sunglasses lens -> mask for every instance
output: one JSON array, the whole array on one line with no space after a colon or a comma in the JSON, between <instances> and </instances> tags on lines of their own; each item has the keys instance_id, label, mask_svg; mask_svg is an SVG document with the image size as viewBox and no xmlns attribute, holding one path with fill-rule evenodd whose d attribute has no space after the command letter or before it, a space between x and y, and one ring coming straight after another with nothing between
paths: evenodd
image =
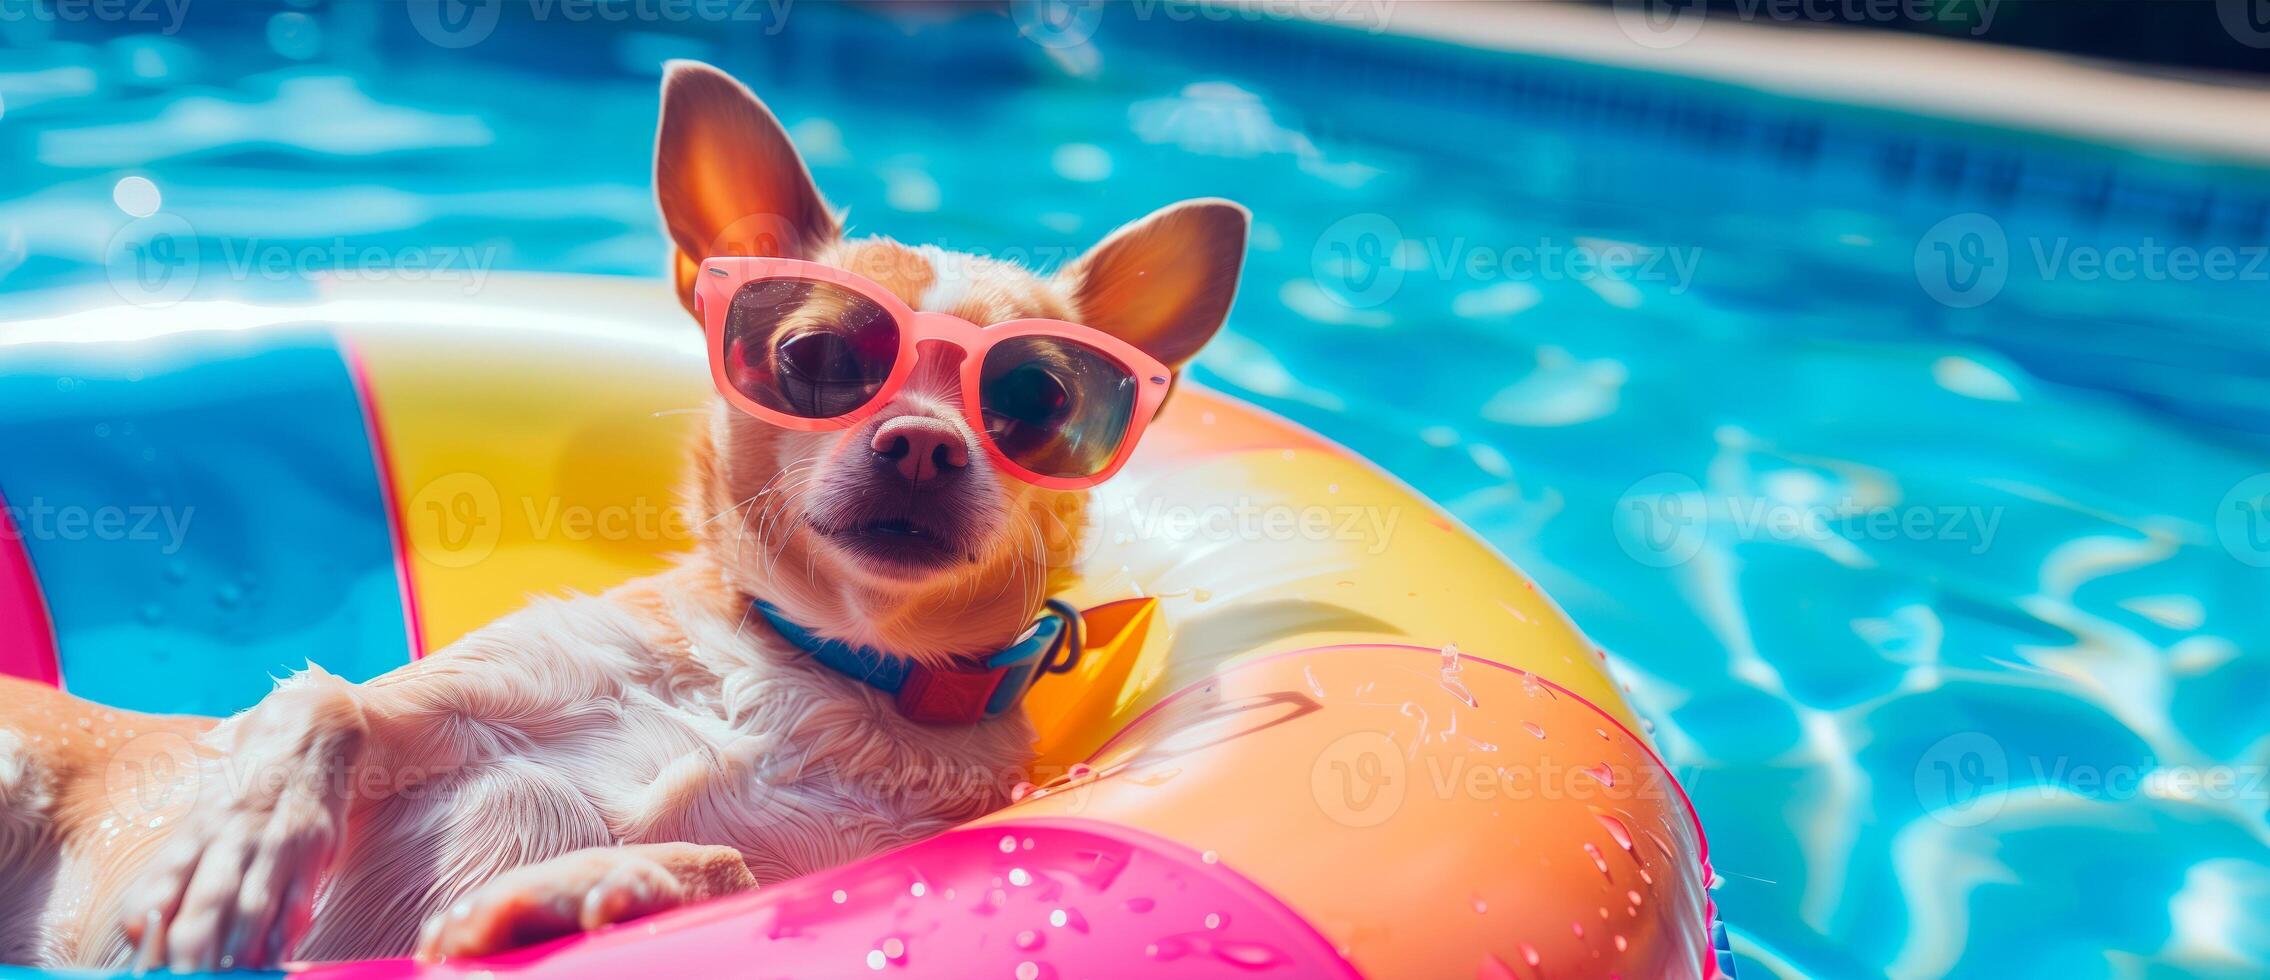
<instances>
[{"instance_id":1,"label":"sunglasses lens","mask_svg":"<svg viewBox=\"0 0 2270 980\"><path fill-rule=\"evenodd\" d=\"M1029 336L1005 340L991 348L982 367L980 402L989 437L1006 457L1027 469L1047 477L1082 478L1102 472L1117 455L1129 431L1135 407L1138 379L1109 356L1076 342L1051 337Z\"/></svg>"},{"instance_id":2,"label":"sunglasses lens","mask_svg":"<svg viewBox=\"0 0 2270 980\"><path fill-rule=\"evenodd\" d=\"M899 354L900 328L888 312L858 293L826 282L783 277L750 282L738 290L726 315L722 340L727 378L737 391L766 408L809 419L829 419L847 415L868 403L888 378Z\"/></svg>"}]
</instances>

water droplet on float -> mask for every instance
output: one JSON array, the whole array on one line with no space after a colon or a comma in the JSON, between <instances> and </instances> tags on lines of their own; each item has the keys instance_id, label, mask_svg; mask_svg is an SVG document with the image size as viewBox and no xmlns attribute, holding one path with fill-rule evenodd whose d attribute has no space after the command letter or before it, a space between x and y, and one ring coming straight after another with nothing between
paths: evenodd
<instances>
[{"instance_id":1,"label":"water droplet on float","mask_svg":"<svg viewBox=\"0 0 2270 980\"><path fill-rule=\"evenodd\" d=\"M1487 901L1477 896L1472 899L1472 904L1474 911L1478 914L1486 914L1488 908Z\"/></svg>"},{"instance_id":2,"label":"water droplet on float","mask_svg":"<svg viewBox=\"0 0 2270 980\"><path fill-rule=\"evenodd\" d=\"M1002 853L1013 853L1017 847L1016 838L1012 835L1006 835L999 841L999 848Z\"/></svg>"},{"instance_id":3,"label":"water droplet on float","mask_svg":"<svg viewBox=\"0 0 2270 980\"><path fill-rule=\"evenodd\" d=\"M1635 849L1633 839L1627 827L1617 818L1608 814L1596 814L1597 818L1617 845L1628 853Z\"/></svg>"},{"instance_id":4,"label":"water droplet on float","mask_svg":"<svg viewBox=\"0 0 2270 980\"><path fill-rule=\"evenodd\" d=\"M1189 952L1189 944L1177 937L1169 936L1146 946L1146 955L1151 958L1163 961L1171 961L1179 959Z\"/></svg>"},{"instance_id":5,"label":"water droplet on float","mask_svg":"<svg viewBox=\"0 0 2270 980\"><path fill-rule=\"evenodd\" d=\"M880 950L889 961L896 962L904 960L906 956L906 947L904 942L896 937L886 938Z\"/></svg>"},{"instance_id":6,"label":"water droplet on float","mask_svg":"<svg viewBox=\"0 0 2270 980\"><path fill-rule=\"evenodd\" d=\"M1545 730L1540 726L1532 722L1524 721L1521 726L1532 736L1541 740L1546 737Z\"/></svg>"},{"instance_id":7,"label":"water droplet on float","mask_svg":"<svg viewBox=\"0 0 2270 980\"><path fill-rule=\"evenodd\" d=\"M1213 850L1207 850L1202 852L1200 856L1203 863L1208 864L1217 864L1219 861L1219 856L1217 852Z\"/></svg>"},{"instance_id":8,"label":"water droplet on float","mask_svg":"<svg viewBox=\"0 0 2270 980\"><path fill-rule=\"evenodd\" d=\"M1643 897L1637 890L1627 890L1627 899L1634 907L1643 903Z\"/></svg>"},{"instance_id":9,"label":"water droplet on float","mask_svg":"<svg viewBox=\"0 0 2270 980\"><path fill-rule=\"evenodd\" d=\"M1539 952L1529 943L1524 942L1519 944L1525 962L1532 967L1538 966L1541 960Z\"/></svg>"},{"instance_id":10,"label":"water droplet on float","mask_svg":"<svg viewBox=\"0 0 2270 980\"><path fill-rule=\"evenodd\" d=\"M1609 873L1609 867L1602 853L1596 846L1589 842L1584 842L1581 847L1591 859L1597 869L1604 875Z\"/></svg>"},{"instance_id":11,"label":"water droplet on float","mask_svg":"<svg viewBox=\"0 0 2270 980\"><path fill-rule=\"evenodd\" d=\"M909 890L911 895L917 898L924 897L927 892L927 887L925 883L917 881L911 884Z\"/></svg>"},{"instance_id":12,"label":"water droplet on float","mask_svg":"<svg viewBox=\"0 0 2270 980\"><path fill-rule=\"evenodd\" d=\"M1604 763L1595 766L1580 768L1579 771L1599 782L1603 787L1612 788L1614 784L1614 778L1612 770Z\"/></svg>"},{"instance_id":13,"label":"water droplet on float","mask_svg":"<svg viewBox=\"0 0 2270 980\"><path fill-rule=\"evenodd\" d=\"M1126 900L1123 904L1123 908L1133 913L1146 913L1155 908L1155 900L1145 897L1137 897Z\"/></svg>"},{"instance_id":14,"label":"water droplet on float","mask_svg":"<svg viewBox=\"0 0 2270 980\"><path fill-rule=\"evenodd\" d=\"M1249 970L1263 970L1282 964L1284 960L1276 949L1255 943L1233 942L1219 945L1213 950L1216 958L1239 968Z\"/></svg>"},{"instance_id":15,"label":"water droplet on float","mask_svg":"<svg viewBox=\"0 0 2270 980\"><path fill-rule=\"evenodd\" d=\"M1014 868L1009 873L1008 880L1013 885L1021 887L1031 884L1032 880L1031 874L1023 868Z\"/></svg>"},{"instance_id":16,"label":"water droplet on float","mask_svg":"<svg viewBox=\"0 0 2270 980\"><path fill-rule=\"evenodd\" d=\"M1572 920L1571 924L1573 934L1577 937L1581 938L1584 934L1584 929L1581 922Z\"/></svg>"},{"instance_id":17,"label":"water droplet on float","mask_svg":"<svg viewBox=\"0 0 2270 980\"><path fill-rule=\"evenodd\" d=\"M1038 948L1044 944L1044 940L1039 933L1029 930L1018 932L1012 940L1018 949L1029 950Z\"/></svg>"},{"instance_id":18,"label":"water droplet on float","mask_svg":"<svg viewBox=\"0 0 2270 980\"><path fill-rule=\"evenodd\" d=\"M1211 930L1219 929L1224 923L1224 917L1218 913L1208 913L1204 918L1203 923L1206 929Z\"/></svg>"},{"instance_id":19,"label":"water droplet on float","mask_svg":"<svg viewBox=\"0 0 2270 980\"><path fill-rule=\"evenodd\" d=\"M1041 975L1041 969L1038 963L1030 961L1020 962L1015 971L1016 980L1037 980Z\"/></svg>"},{"instance_id":20,"label":"water droplet on float","mask_svg":"<svg viewBox=\"0 0 2270 980\"><path fill-rule=\"evenodd\" d=\"M845 904L848 899L848 895L845 890L839 889L832 892L832 899L835 904Z\"/></svg>"},{"instance_id":21,"label":"water droplet on float","mask_svg":"<svg viewBox=\"0 0 2270 980\"><path fill-rule=\"evenodd\" d=\"M1628 941L1625 936L1619 934L1614 937L1614 944L1619 953L1628 950Z\"/></svg>"},{"instance_id":22,"label":"water droplet on float","mask_svg":"<svg viewBox=\"0 0 2270 980\"><path fill-rule=\"evenodd\" d=\"M1013 786L1011 793L1012 803L1021 803L1033 796L1038 787L1034 783L1020 781Z\"/></svg>"},{"instance_id":23,"label":"water droplet on float","mask_svg":"<svg viewBox=\"0 0 2270 980\"><path fill-rule=\"evenodd\" d=\"M869 969L879 971L885 969L887 962L885 954L879 950L871 950L866 955L865 962Z\"/></svg>"},{"instance_id":24,"label":"water droplet on float","mask_svg":"<svg viewBox=\"0 0 2270 980\"><path fill-rule=\"evenodd\" d=\"M1678 856L1667 839L1651 829L1642 829L1648 838L1667 859L1677 860Z\"/></svg>"}]
</instances>

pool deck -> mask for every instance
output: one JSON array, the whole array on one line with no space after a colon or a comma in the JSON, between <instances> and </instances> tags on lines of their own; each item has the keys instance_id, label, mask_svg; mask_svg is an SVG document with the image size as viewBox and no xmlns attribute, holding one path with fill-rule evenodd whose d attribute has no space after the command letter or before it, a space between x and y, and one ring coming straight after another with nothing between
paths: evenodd
<instances>
[{"instance_id":1,"label":"pool deck","mask_svg":"<svg viewBox=\"0 0 2270 980\"><path fill-rule=\"evenodd\" d=\"M2246 123L2270 118L2270 83L2248 76L2134 66L2026 49L1876 29L1747 22L1715 12L1656 34L1609 7L1547 0L1468 0L1464 2L1406 2L1383 7L1361 3L1318 20L1363 30L1389 32L1461 44L1726 82L1803 98L1883 108L2256 165L2270 165L2270 128Z\"/></svg>"}]
</instances>

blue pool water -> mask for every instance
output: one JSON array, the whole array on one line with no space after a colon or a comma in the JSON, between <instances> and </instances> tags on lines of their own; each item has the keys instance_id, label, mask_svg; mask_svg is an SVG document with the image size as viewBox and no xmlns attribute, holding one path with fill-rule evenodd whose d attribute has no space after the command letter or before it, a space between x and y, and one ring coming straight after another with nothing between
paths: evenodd
<instances>
[{"instance_id":1,"label":"blue pool water","mask_svg":"<svg viewBox=\"0 0 2270 980\"><path fill-rule=\"evenodd\" d=\"M1254 249L1229 333L1201 359L1198 374L1352 445L1445 504L1524 566L1601 643L1703 814L1744 976L2253 976L2270 969L2270 571L2269 347L2260 340L2270 176L2243 168L1799 102L1731 88L1293 25L1116 12L1069 34L981 11L908 23L809 3L734 24L530 15L508 2L497 24L416 22L417 4L195 4L179 24L7 19L0 32L0 316L43 314L103 297L291 295L302 271L345 268L479 285L487 269L656 276L664 252L646 185L658 66L665 57L703 56L747 79L784 118L854 229L1051 264L1159 203L1212 193L1255 210ZM130 216L151 208L199 246L202 273L186 284L135 279ZM2220 273L2179 269L2182 250L2228 260Z\"/></svg>"}]
</instances>

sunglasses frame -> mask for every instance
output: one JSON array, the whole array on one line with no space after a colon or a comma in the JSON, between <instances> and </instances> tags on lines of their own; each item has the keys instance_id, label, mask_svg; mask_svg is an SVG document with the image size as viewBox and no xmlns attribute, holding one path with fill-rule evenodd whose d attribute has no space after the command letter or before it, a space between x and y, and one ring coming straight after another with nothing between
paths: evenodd
<instances>
[{"instance_id":1,"label":"sunglasses frame","mask_svg":"<svg viewBox=\"0 0 2270 980\"><path fill-rule=\"evenodd\" d=\"M922 343L942 343L961 349L962 406L967 421L993 463L1022 481L1052 490L1086 490L1110 478L1125 464L1171 388L1172 374L1163 363L1132 345L1095 328L1071 322L1044 318L1017 319L984 326L951 314L914 310L883 286L839 268L801 260L776 257L711 257L702 263L694 288L695 311L702 319L713 381L719 393L740 411L774 425L796 431L827 431L855 427L889 402L914 373ZM737 389L730 381L725 365L726 321L734 296L749 283L785 279L815 281L841 288L873 303L890 315L899 331L899 350L888 375L869 401L842 415L821 419L801 417L764 406ZM980 393L986 354L1002 341L1033 336L1050 337L1082 345L1114 361L1137 381L1135 404L1116 454L1095 475L1059 478L1036 472L1013 461L994 443L985 423Z\"/></svg>"}]
</instances>

